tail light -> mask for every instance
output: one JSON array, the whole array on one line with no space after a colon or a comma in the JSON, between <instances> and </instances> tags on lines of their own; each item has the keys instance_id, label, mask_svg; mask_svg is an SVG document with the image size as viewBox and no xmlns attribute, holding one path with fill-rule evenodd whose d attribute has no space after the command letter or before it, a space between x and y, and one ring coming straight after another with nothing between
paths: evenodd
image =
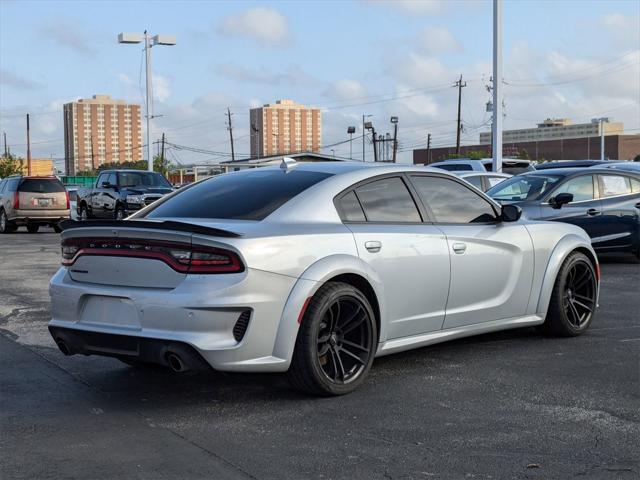
<instances>
[{"instance_id":1,"label":"tail light","mask_svg":"<svg viewBox=\"0 0 640 480\"><path fill-rule=\"evenodd\" d=\"M162 261L180 273L206 274L219 273L236 273L244 271L244 266L239 257L235 252L219 248L178 242L159 241L142 239L118 238L70 238L62 241L62 265L67 266L73 265L79 257L88 255L93 256L108 256L142 258Z\"/></svg>"},{"instance_id":2,"label":"tail light","mask_svg":"<svg viewBox=\"0 0 640 480\"><path fill-rule=\"evenodd\" d=\"M19 197L19 193L17 190L15 193L14 191L13 204L13 208L17 210L20 206Z\"/></svg>"},{"instance_id":3,"label":"tail light","mask_svg":"<svg viewBox=\"0 0 640 480\"><path fill-rule=\"evenodd\" d=\"M66 209L70 209L70 199L69 192L67 191L65 191L66 199Z\"/></svg>"}]
</instances>

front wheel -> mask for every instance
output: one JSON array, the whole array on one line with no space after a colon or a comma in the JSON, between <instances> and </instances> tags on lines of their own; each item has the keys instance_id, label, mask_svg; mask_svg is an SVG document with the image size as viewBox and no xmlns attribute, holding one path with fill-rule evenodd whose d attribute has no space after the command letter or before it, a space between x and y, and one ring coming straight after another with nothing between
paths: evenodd
<instances>
[{"instance_id":1,"label":"front wheel","mask_svg":"<svg viewBox=\"0 0 640 480\"><path fill-rule=\"evenodd\" d=\"M377 343L377 327L373 311L366 297L357 289L345 283L330 282L320 288L310 301L301 323L288 376L294 386L308 393L326 396L346 394L356 389L362 382L372 364Z\"/></svg>"},{"instance_id":2,"label":"front wheel","mask_svg":"<svg viewBox=\"0 0 640 480\"><path fill-rule=\"evenodd\" d=\"M80 205L79 220L84 221L88 220L89 216L87 206L84 204Z\"/></svg>"},{"instance_id":3,"label":"front wheel","mask_svg":"<svg viewBox=\"0 0 640 480\"><path fill-rule=\"evenodd\" d=\"M124 208L121 206L117 206L115 210L114 216L116 220L122 220L127 217L126 216Z\"/></svg>"},{"instance_id":4,"label":"front wheel","mask_svg":"<svg viewBox=\"0 0 640 480\"><path fill-rule=\"evenodd\" d=\"M559 272L555 282L546 319L542 329L546 333L561 336L579 336L587 330L593 318L595 311L597 296L597 282L595 268L593 264L587 256L578 252L573 252L565 260Z\"/></svg>"}]
</instances>

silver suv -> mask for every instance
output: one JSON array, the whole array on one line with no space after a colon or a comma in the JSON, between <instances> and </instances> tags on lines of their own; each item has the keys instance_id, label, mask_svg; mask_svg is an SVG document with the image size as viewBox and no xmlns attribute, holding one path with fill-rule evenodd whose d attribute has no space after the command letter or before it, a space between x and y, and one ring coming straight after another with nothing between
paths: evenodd
<instances>
[{"instance_id":1,"label":"silver suv","mask_svg":"<svg viewBox=\"0 0 640 480\"><path fill-rule=\"evenodd\" d=\"M70 212L69 196L63 184L54 176L43 177L27 176L11 176L0 181L0 233L10 233L14 231L20 226L26 226L29 233L36 233L41 225L49 225L57 232L61 231L58 224L61 220L69 218Z\"/></svg>"}]
</instances>

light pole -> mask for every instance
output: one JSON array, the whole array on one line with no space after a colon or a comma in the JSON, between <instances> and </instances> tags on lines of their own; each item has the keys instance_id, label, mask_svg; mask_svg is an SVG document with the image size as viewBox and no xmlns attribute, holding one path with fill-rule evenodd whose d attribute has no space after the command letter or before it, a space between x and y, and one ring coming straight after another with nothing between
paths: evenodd
<instances>
[{"instance_id":1,"label":"light pole","mask_svg":"<svg viewBox=\"0 0 640 480\"><path fill-rule=\"evenodd\" d=\"M492 168L494 172L502 172L502 103L501 96L502 74L502 0L493 0L493 86L493 108L492 131L492 143L493 155Z\"/></svg>"},{"instance_id":2,"label":"light pole","mask_svg":"<svg viewBox=\"0 0 640 480\"><path fill-rule=\"evenodd\" d=\"M390 122L394 125L393 146L393 152L392 163L396 163L397 146L398 142L397 143L398 123L398 117L396 116L392 116L390 120Z\"/></svg>"},{"instance_id":3,"label":"light pole","mask_svg":"<svg viewBox=\"0 0 640 480\"><path fill-rule=\"evenodd\" d=\"M609 117L601 117L592 119L592 123L596 123L599 125L600 141L600 159L605 161L605 149L604 128L604 124L609 122Z\"/></svg>"},{"instance_id":4,"label":"light pole","mask_svg":"<svg viewBox=\"0 0 640 480\"><path fill-rule=\"evenodd\" d=\"M151 120L153 117L152 105L153 99L151 69L151 48L156 45L167 45L171 46L176 44L176 40L175 36L169 35L158 35L152 36L145 30L143 34L137 33L120 33L118 36L118 43L135 44L144 42L145 46L146 82L146 126L148 171L153 171L153 159L151 153L151 143L150 139L151 133Z\"/></svg>"},{"instance_id":5,"label":"light pole","mask_svg":"<svg viewBox=\"0 0 640 480\"><path fill-rule=\"evenodd\" d=\"M349 126L347 130L347 132L350 136L349 144L350 146L350 160L353 160L352 153L352 137L356 130L356 127L354 126Z\"/></svg>"},{"instance_id":6,"label":"light pole","mask_svg":"<svg viewBox=\"0 0 640 480\"><path fill-rule=\"evenodd\" d=\"M362 152L362 161L365 162L365 118L372 117L372 115L362 115L362 129L363 133L362 144L363 145Z\"/></svg>"}]
</instances>

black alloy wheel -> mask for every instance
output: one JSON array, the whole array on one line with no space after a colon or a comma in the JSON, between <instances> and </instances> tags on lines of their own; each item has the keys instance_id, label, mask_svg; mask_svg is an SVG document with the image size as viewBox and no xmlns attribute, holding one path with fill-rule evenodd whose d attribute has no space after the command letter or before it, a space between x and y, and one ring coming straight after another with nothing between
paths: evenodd
<instances>
[{"instance_id":1,"label":"black alloy wheel","mask_svg":"<svg viewBox=\"0 0 640 480\"><path fill-rule=\"evenodd\" d=\"M330 282L321 287L311 299L302 319L288 376L293 385L306 392L324 396L345 394L354 390L363 380L372 364L377 344L377 326L373 311L368 300L359 290L348 284L337 282Z\"/></svg>"},{"instance_id":2,"label":"black alloy wheel","mask_svg":"<svg viewBox=\"0 0 640 480\"><path fill-rule=\"evenodd\" d=\"M579 252L573 252L565 260L557 276L543 329L548 333L561 336L576 336L585 332L591 323L595 312L597 299L598 283L594 264L587 256Z\"/></svg>"}]
</instances>

